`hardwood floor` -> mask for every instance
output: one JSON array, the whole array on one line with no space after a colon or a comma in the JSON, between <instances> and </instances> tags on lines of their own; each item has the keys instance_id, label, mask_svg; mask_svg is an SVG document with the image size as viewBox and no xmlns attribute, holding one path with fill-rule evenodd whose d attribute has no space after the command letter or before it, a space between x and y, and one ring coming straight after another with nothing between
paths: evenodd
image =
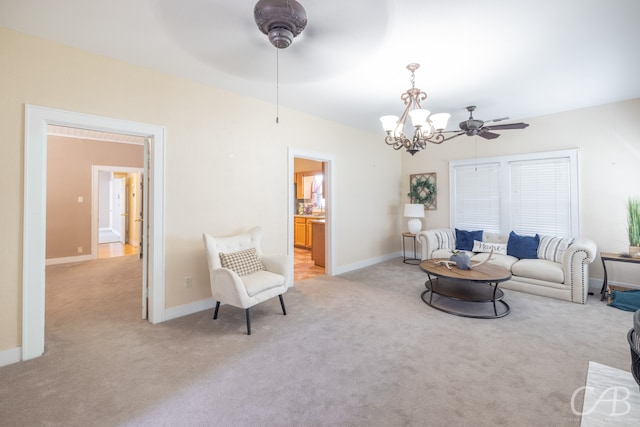
<instances>
[{"instance_id":1,"label":"hardwood floor","mask_svg":"<svg viewBox=\"0 0 640 427\"><path fill-rule=\"evenodd\" d=\"M129 244L122 244L117 242L115 243L104 243L98 245L98 257L99 259L115 257L131 255L138 255L138 247L135 247Z\"/></svg>"},{"instance_id":2,"label":"hardwood floor","mask_svg":"<svg viewBox=\"0 0 640 427\"><path fill-rule=\"evenodd\" d=\"M296 282L325 274L325 268L316 266L311 258L311 250L298 248L294 248L294 281ZM98 259L122 256L133 255L138 255L138 248L128 244L124 245L120 243L106 243L98 245Z\"/></svg>"},{"instance_id":3,"label":"hardwood floor","mask_svg":"<svg viewBox=\"0 0 640 427\"><path fill-rule=\"evenodd\" d=\"M294 282L296 282L321 275L325 275L325 268L316 266L311 258L311 250L303 249L294 247Z\"/></svg>"}]
</instances>

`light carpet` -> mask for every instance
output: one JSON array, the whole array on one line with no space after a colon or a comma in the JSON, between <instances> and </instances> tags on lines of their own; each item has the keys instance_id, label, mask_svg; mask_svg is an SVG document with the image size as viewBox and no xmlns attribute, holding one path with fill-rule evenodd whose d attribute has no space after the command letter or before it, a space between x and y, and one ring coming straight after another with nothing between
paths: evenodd
<instances>
[{"instance_id":1,"label":"light carpet","mask_svg":"<svg viewBox=\"0 0 640 427\"><path fill-rule=\"evenodd\" d=\"M609 307L592 296L585 306L504 290L512 312L502 319L482 320L456 317L427 307L420 298L426 276L415 266L404 264L400 258L336 277L323 276L302 281L285 294L288 316L282 316L277 297L253 308L252 336L246 336L244 311L230 306L221 307L219 319L213 322L211 310L154 325L139 320L139 278L131 277L140 267L136 256L80 263L47 267L46 351L44 357L0 368L0 423L9 426L51 425L265 426L579 426L581 421L570 409L573 393L585 385L590 360L628 371L629 356L625 333L631 327L631 314Z\"/></svg>"},{"instance_id":2,"label":"light carpet","mask_svg":"<svg viewBox=\"0 0 640 427\"><path fill-rule=\"evenodd\" d=\"M575 406L575 411L582 416L581 427L609 427L636 426L640 425L640 391L638 385L629 370L622 370L591 361L589 367L587 381L584 392L584 402L581 409Z\"/></svg>"}]
</instances>

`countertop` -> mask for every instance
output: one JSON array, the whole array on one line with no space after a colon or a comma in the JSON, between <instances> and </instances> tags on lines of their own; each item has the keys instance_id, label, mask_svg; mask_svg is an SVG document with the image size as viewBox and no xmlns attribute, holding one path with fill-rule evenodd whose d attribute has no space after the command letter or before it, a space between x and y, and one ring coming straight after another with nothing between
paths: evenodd
<instances>
[{"instance_id":1,"label":"countertop","mask_svg":"<svg viewBox=\"0 0 640 427\"><path fill-rule=\"evenodd\" d=\"M320 220L324 220L325 219L325 215L314 215L294 214L294 217L305 218L311 218Z\"/></svg>"}]
</instances>

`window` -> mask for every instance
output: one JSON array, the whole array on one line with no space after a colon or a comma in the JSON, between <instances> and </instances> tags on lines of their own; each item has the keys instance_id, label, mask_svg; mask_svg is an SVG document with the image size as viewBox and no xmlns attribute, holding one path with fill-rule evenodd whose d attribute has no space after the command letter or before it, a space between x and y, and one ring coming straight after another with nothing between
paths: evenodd
<instances>
[{"instance_id":1,"label":"window","mask_svg":"<svg viewBox=\"0 0 640 427\"><path fill-rule=\"evenodd\" d=\"M451 215L451 226L461 229L508 233L514 231L519 234L531 235L536 234L566 237L579 235L578 196L578 150L564 150L560 151L499 157L495 158L454 161L450 163Z\"/></svg>"}]
</instances>

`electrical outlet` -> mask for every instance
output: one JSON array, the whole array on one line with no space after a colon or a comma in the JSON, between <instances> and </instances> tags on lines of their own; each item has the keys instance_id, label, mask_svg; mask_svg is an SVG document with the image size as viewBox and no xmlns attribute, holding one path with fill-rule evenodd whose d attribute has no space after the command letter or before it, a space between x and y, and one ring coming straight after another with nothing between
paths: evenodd
<instances>
[{"instance_id":1,"label":"electrical outlet","mask_svg":"<svg viewBox=\"0 0 640 427\"><path fill-rule=\"evenodd\" d=\"M192 287L192 277L190 276L185 276L184 280L184 284L185 288L189 288Z\"/></svg>"},{"instance_id":2,"label":"electrical outlet","mask_svg":"<svg viewBox=\"0 0 640 427\"><path fill-rule=\"evenodd\" d=\"M82 246L78 246L77 249L77 253L83 253L83 248Z\"/></svg>"}]
</instances>

